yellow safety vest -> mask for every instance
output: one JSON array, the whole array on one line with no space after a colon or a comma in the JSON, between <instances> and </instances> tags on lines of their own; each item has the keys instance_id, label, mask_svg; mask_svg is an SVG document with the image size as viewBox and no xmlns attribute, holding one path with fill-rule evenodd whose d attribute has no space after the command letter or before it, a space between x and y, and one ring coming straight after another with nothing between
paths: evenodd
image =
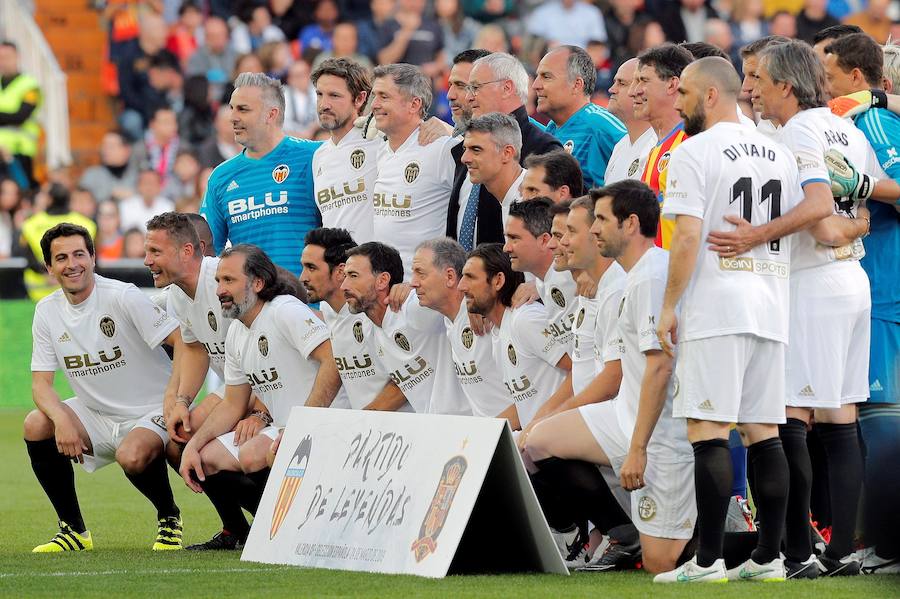
<instances>
[{"instance_id":1,"label":"yellow safety vest","mask_svg":"<svg viewBox=\"0 0 900 599\"><path fill-rule=\"evenodd\" d=\"M38 261L43 262L43 255L40 242L45 232L57 224L67 222L85 227L88 231L92 238L96 238L96 223L79 213L71 212L64 214L51 215L44 212L40 212L26 219L22 226L22 237L27 244ZM58 284L50 277L46 271L38 272L26 267L23 278L30 298L35 302L50 294L58 288Z\"/></svg>"},{"instance_id":2,"label":"yellow safety vest","mask_svg":"<svg viewBox=\"0 0 900 599\"><path fill-rule=\"evenodd\" d=\"M23 103L35 104L36 108L25 122L18 126L10 126L0 127L0 146L15 154L33 157L37 154L40 127L37 120L37 112L41 102L41 92L38 82L32 76L20 74L5 87L0 89L0 112L9 113L14 113L18 111Z\"/></svg>"}]
</instances>

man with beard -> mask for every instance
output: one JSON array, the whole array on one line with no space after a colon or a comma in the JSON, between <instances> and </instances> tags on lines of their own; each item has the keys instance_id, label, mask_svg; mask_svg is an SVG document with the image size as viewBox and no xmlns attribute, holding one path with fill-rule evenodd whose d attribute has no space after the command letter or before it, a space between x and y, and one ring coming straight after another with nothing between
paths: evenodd
<instances>
[{"instance_id":1,"label":"man with beard","mask_svg":"<svg viewBox=\"0 0 900 599\"><path fill-rule=\"evenodd\" d=\"M316 151L313 157L313 174L316 202L325 227L346 229L359 244L373 240L374 232L372 194L377 173L378 150L384 146L380 139L367 140L360 129L354 127L354 122L365 105L371 90L371 80L367 70L354 61L344 58L332 58L324 61L312 74L311 79L316 89L319 125L331 135Z\"/></svg>"},{"instance_id":2,"label":"man with beard","mask_svg":"<svg viewBox=\"0 0 900 599\"><path fill-rule=\"evenodd\" d=\"M268 475L267 457L272 441L286 424L293 406L329 407L341 385L331 348L327 327L303 302L289 294L286 284L278 279L276 266L260 248L244 243L223 251L216 271L217 291L223 317L234 319L226 336L225 397L190 440L183 451L180 474L191 489L199 493L207 476L225 470L246 473L256 485L255 494L242 498L242 505L258 504ZM273 421L257 435L239 447L234 444L234 427L247 411L254 393L266 405Z\"/></svg>"}]
</instances>

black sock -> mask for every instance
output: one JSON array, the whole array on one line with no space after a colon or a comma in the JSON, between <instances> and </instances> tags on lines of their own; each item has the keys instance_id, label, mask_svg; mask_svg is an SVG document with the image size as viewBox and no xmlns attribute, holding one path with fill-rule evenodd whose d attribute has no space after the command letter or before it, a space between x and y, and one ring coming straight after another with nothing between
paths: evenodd
<instances>
[{"instance_id":1,"label":"black sock","mask_svg":"<svg viewBox=\"0 0 900 599\"><path fill-rule=\"evenodd\" d=\"M248 491L251 497L247 505L242 506L255 516L258 505L264 491L270 472L270 468L266 467L258 471L245 474L246 478L256 486L255 491Z\"/></svg>"},{"instance_id":2,"label":"black sock","mask_svg":"<svg viewBox=\"0 0 900 599\"><path fill-rule=\"evenodd\" d=\"M126 476L131 482L144 496L148 498L157 510L157 517L161 519L166 517L179 516L180 512L175 503L166 468L166 458L161 453L158 457L148 464L142 472L133 474L125 472Z\"/></svg>"},{"instance_id":3,"label":"black sock","mask_svg":"<svg viewBox=\"0 0 900 599\"><path fill-rule=\"evenodd\" d=\"M807 445L810 457L812 472L812 480L810 498L810 510L812 518L820 530L832 525L832 510L829 493L829 472L826 455L818 426L814 425L807 435Z\"/></svg>"},{"instance_id":4,"label":"black sock","mask_svg":"<svg viewBox=\"0 0 900 599\"><path fill-rule=\"evenodd\" d=\"M530 475L531 483L548 524L553 529L557 531L569 531L575 523L568 505L561 494L548 483L546 474L541 469ZM558 458L547 458L553 460Z\"/></svg>"},{"instance_id":5,"label":"black sock","mask_svg":"<svg viewBox=\"0 0 900 599\"><path fill-rule=\"evenodd\" d=\"M801 562L809 558L812 553L809 519L809 510L812 479L812 470L806 437L806 424L801 420L789 417L785 424L779 425L779 433L789 469L789 489L785 527L785 557L793 562Z\"/></svg>"},{"instance_id":6,"label":"black sock","mask_svg":"<svg viewBox=\"0 0 900 599\"><path fill-rule=\"evenodd\" d=\"M777 436L753 444L748 447L748 459L753 462L757 473L757 504L761 505L758 544L751 556L756 563L761 564L767 563L778 557L783 537L787 505L789 481L789 471L781 440Z\"/></svg>"},{"instance_id":7,"label":"black sock","mask_svg":"<svg viewBox=\"0 0 900 599\"><path fill-rule=\"evenodd\" d=\"M726 532L724 536L723 555L727 569L738 567L749 559L756 548L758 544L758 532Z\"/></svg>"},{"instance_id":8,"label":"black sock","mask_svg":"<svg viewBox=\"0 0 900 599\"><path fill-rule=\"evenodd\" d=\"M816 425L827 456L829 476L829 491L832 509L832 535L826 550L827 556L836 559L843 558L852 552L860 494L863 478L862 456L856 423L848 424L827 424L821 423Z\"/></svg>"},{"instance_id":9,"label":"black sock","mask_svg":"<svg viewBox=\"0 0 900 599\"><path fill-rule=\"evenodd\" d=\"M210 501L215 508L222 521L223 529L241 539L246 539L250 527L241 508L241 498L244 494L241 490L242 481L236 479L247 479L244 475L238 472L222 471L207 477L200 483Z\"/></svg>"},{"instance_id":10,"label":"black sock","mask_svg":"<svg viewBox=\"0 0 900 599\"><path fill-rule=\"evenodd\" d=\"M698 515L697 525L698 531L697 563L701 566L708 567L721 557L723 552L724 529L733 478L732 465L728 441L724 439L712 439L692 443L695 460L695 487Z\"/></svg>"},{"instance_id":11,"label":"black sock","mask_svg":"<svg viewBox=\"0 0 900 599\"><path fill-rule=\"evenodd\" d=\"M59 519L69 525L75 532L83 533L86 529L80 509L74 482L74 474L71 460L58 452L55 437L40 441L25 441L32 467L38 481L41 485L55 510Z\"/></svg>"}]
</instances>

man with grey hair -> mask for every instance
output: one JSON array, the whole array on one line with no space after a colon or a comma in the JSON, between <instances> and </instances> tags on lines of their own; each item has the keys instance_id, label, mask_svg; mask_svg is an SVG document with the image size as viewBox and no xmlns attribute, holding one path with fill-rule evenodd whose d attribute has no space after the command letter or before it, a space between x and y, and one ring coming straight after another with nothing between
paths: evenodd
<instances>
[{"instance_id":1,"label":"man with grey hair","mask_svg":"<svg viewBox=\"0 0 900 599\"><path fill-rule=\"evenodd\" d=\"M411 284L418 297L419 305L442 314L458 380L475 416L498 417L512 405L512 399L502 383L498 368L492 353L492 343L490 335L480 335L473 331L464 295L458 288L466 258L466 251L457 241L444 237L424 241L417 247L413 260L413 272Z\"/></svg>"},{"instance_id":2,"label":"man with grey hair","mask_svg":"<svg viewBox=\"0 0 900 599\"><path fill-rule=\"evenodd\" d=\"M748 219L726 216L731 232L712 231L707 240L723 260L735 259L764 243L777 248L780 239L796 232L791 259L789 322L791 342L786 351L786 423L780 426L780 434L791 472L785 537L788 577L807 577L858 574L860 566L851 553L862 474L862 457L858 440L856 403L865 402L869 394L868 373L871 303L869 281L858 260L865 254L860 238L869 232L869 214L851 197L835 197L828 170L829 154L842 155L864 172L874 172L874 155L864 135L852 124L833 115L826 106L826 79L823 66L810 45L794 41L767 47L761 52L753 94L764 116L782 124L778 139L795 155L805 199L783 214L773 212L768 223L751 223ZM805 432L814 415L827 457L834 532L826 552L816 562L810 542L807 520L811 489L811 470Z\"/></svg>"},{"instance_id":3,"label":"man with grey hair","mask_svg":"<svg viewBox=\"0 0 900 599\"><path fill-rule=\"evenodd\" d=\"M216 253L220 253L228 240L233 245L248 243L258 246L278 265L298 275L302 269L300 259L306 233L320 225L320 215L315 203L312 163L313 154L321 143L286 136L282 129L284 118L284 96L280 82L261 73L241 73L235 81L235 90L231 98L231 121L235 141L245 148L240 154L218 166L211 175L201 209L211 228Z\"/></svg>"},{"instance_id":4,"label":"man with grey hair","mask_svg":"<svg viewBox=\"0 0 900 599\"><path fill-rule=\"evenodd\" d=\"M757 101L752 94L757 78L757 69L759 62L759 55L766 47L791 41L784 36L772 35L756 40L746 45L739 50L742 61L742 71L744 75L739 100L743 102L749 102L754 115L758 115L761 111ZM779 124L767 119L759 117L757 121L757 130L768 137L776 139Z\"/></svg>"},{"instance_id":5,"label":"man with grey hair","mask_svg":"<svg viewBox=\"0 0 900 599\"><path fill-rule=\"evenodd\" d=\"M582 168L586 188L602 186L604 182L605 172L614 147L626 133L626 127L614 114L590 101L596 82L596 68L592 59L583 48L568 45L553 49L543 57L538 66L535 80L532 87L536 91L538 109L551 117L552 121L548 124L547 131L561 141L565 149L577 158Z\"/></svg>"},{"instance_id":6,"label":"man with grey hair","mask_svg":"<svg viewBox=\"0 0 900 599\"><path fill-rule=\"evenodd\" d=\"M519 163L522 141L521 133L515 120L509 115L498 113L489 113L472 119L466 132L463 144L465 149L460 161L467 167L472 184L481 184L501 205L500 235L512 203L521 200L520 187L526 172ZM473 226L464 218L461 224L460 240L464 240L466 231L474 231Z\"/></svg>"},{"instance_id":7,"label":"man with grey hair","mask_svg":"<svg viewBox=\"0 0 900 599\"><path fill-rule=\"evenodd\" d=\"M440 236L446 228L448 204L447 199L453 187L454 163L450 151L458 143L458 139L446 136L426 145L419 143L418 132L432 100L431 82L418 67L407 64L390 64L377 67L374 72L372 112L377 127L386 137L378 158L378 174L374 187L374 239L389 240L399 252L404 265L405 278L409 279L414 250L419 242Z\"/></svg>"}]
</instances>

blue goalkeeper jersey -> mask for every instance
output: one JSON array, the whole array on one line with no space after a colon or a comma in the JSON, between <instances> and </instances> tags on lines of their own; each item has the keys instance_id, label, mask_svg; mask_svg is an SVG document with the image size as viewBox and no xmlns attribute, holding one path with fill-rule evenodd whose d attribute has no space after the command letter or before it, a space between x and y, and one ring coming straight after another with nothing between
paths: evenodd
<instances>
[{"instance_id":1,"label":"blue goalkeeper jersey","mask_svg":"<svg viewBox=\"0 0 900 599\"><path fill-rule=\"evenodd\" d=\"M308 231L321 225L320 215L315 201L312 166L313 155L321 143L286 136L271 152L258 159L248 158L244 151L218 166L211 175L200 212L207 220L212 231L215 251L220 254L228 240L233 244L246 243L257 245L266 252L275 263L299 276L301 269L300 257L305 236Z\"/></svg>"},{"instance_id":2,"label":"blue goalkeeper jersey","mask_svg":"<svg viewBox=\"0 0 900 599\"><path fill-rule=\"evenodd\" d=\"M592 103L588 103L573 115L561 126L551 121L546 128L546 132L557 138L566 150L576 158L581 166L586 190L604 185L606 167L615 145L626 133L626 127L618 118L605 109Z\"/></svg>"},{"instance_id":3,"label":"blue goalkeeper jersey","mask_svg":"<svg viewBox=\"0 0 900 599\"><path fill-rule=\"evenodd\" d=\"M872 301L872 317L900 324L900 285L897 280L900 275L900 215L894 206L882 202L870 200L867 205L871 213L871 233L863 240L867 255L860 262L870 278ZM864 134L873 148L879 163L888 176L900 183L900 116L885 109L874 108L855 118L855 124Z\"/></svg>"}]
</instances>

